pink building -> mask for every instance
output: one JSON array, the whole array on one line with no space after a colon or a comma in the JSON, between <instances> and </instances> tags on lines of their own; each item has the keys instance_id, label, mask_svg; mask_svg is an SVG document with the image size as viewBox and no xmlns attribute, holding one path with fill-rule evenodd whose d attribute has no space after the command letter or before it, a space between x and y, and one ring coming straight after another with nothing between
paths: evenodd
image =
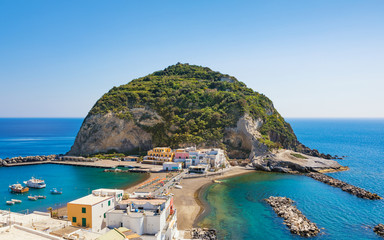
<instances>
[{"instance_id":1,"label":"pink building","mask_svg":"<svg viewBox=\"0 0 384 240\"><path fill-rule=\"evenodd\" d=\"M184 159L188 159L189 157L189 152L187 152L183 149L178 149L175 151L175 155L174 160Z\"/></svg>"}]
</instances>

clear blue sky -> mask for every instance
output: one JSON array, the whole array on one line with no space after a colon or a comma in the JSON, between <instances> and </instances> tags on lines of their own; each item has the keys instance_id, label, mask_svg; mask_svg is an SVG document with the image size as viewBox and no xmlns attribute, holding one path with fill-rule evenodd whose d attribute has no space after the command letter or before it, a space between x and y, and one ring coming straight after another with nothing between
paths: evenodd
<instances>
[{"instance_id":1,"label":"clear blue sky","mask_svg":"<svg viewBox=\"0 0 384 240\"><path fill-rule=\"evenodd\" d=\"M201 65L235 76L255 90L268 96L282 115L286 117L384 117L384 0L296 0L232 1L218 0L162 1L124 0L104 1L0 0L0 117L84 117L99 97L111 88L179 62Z\"/></svg>"}]
</instances>

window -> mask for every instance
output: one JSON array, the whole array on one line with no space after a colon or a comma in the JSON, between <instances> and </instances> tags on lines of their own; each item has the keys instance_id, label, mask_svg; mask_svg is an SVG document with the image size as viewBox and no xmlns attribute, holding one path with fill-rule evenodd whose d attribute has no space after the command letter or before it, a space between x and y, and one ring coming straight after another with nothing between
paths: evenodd
<instances>
[{"instance_id":1,"label":"window","mask_svg":"<svg viewBox=\"0 0 384 240\"><path fill-rule=\"evenodd\" d=\"M86 208L84 206L82 209L82 213L86 213Z\"/></svg>"},{"instance_id":2,"label":"window","mask_svg":"<svg viewBox=\"0 0 384 240\"><path fill-rule=\"evenodd\" d=\"M77 221L76 217L72 217L72 222L74 223L78 222Z\"/></svg>"},{"instance_id":3,"label":"window","mask_svg":"<svg viewBox=\"0 0 384 240\"><path fill-rule=\"evenodd\" d=\"M104 213L104 218L106 218L106 213Z\"/></svg>"},{"instance_id":4,"label":"window","mask_svg":"<svg viewBox=\"0 0 384 240\"><path fill-rule=\"evenodd\" d=\"M111 202L109 199L108 204L109 207L111 203Z\"/></svg>"}]
</instances>

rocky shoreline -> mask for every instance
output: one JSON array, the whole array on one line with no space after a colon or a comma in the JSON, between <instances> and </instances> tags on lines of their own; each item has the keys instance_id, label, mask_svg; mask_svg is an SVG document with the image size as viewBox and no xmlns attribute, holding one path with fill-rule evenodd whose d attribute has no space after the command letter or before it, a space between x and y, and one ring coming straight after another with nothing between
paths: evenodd
<instances>
[{"instance_id":1,"label":"rocky shoreline","mask_svg":"<svg viewBox=\"0 0 384 240\"><path fill-rule=\"evenodd\" d=\"M307 176L324 183L334 187L337 187L344 191L356 196L360 198L374 200L378 200L383 198L374 193L372 193L366 190L352 185L342 181L329 176L321 173L308 173Z\"/></svg>"},{"instance_id":2,"label":"rocky shoreline","mask_svg":"<svg viewBox=\"0 0 384 240\"><path fill-rule=\"evenodd\" d=\"M294 201L286 197L277 197L271 196L265 200L273 209L278 216L284 219L284 222L290 230L291 233L299 235L303 237L312 237L317 235L320 231L316 224L312 222L305 217L300 210L299 210L293 205Z\"/></svg>"},{"instance_id":3,"label":"rocky shoreline","mask_svg":"<svg viewBox=\"0 0 384 240\"><path fill-rule=\"evenodd\" d=\"M215 229L201 228L193 228L191 231L191 238L194 239L211 240L216 240L217 238L216 231Z\"/></svg>"},{"instance_id":4,"label":"rocky shoreline","mask_svg":"<svg viewBox=\"0 0 384 240\"><path fill-rule=\"evenodd\" d=\"M335 161L303 154L289 150L280 149L271 153L254 157L252 160L252 166L259 170L271 172L280 172L297 174L298 173L321 172L332 172L343 171L348 170L348 167L343 166Z\"/></svg>"},{"instance_id":5,"label":"rocky shoreline","mask_svg":"<svg viewBox=\"0 0 384 240\"><path fill-rule=\"evenodd\" d=\"M373 228L373 231L378 235L382 237L384 237L384 226L383 224L379 224L377 225Z\"/></svg>"}]
</instances>

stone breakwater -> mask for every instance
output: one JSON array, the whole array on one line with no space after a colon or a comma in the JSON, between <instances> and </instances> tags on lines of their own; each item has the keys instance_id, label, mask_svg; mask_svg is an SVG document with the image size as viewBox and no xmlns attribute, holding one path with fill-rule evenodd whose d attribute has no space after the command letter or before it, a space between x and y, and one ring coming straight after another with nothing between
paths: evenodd
<instances>
[{"instance_id":1,"label":"stone breakwater","mask_svg":"<svg viewBox=\"0 0 384 240\"><path fill-rule=\"evenodd\" d=\"M55 160L57 157L57 155L49 155L45 156L33 156L19 157L7 158L0 161L0 165L8 166L8 165L25 163L36 162L43 162Z\"/></svg>"},{"instance_id":2,"label":"stone breakwater","mask_svg":"<svg viewBox=\"0 0 384 240\"><path fill-rule=\"evenodd\" d=\"M300 210L299 210L293 205L294 201L286 197L277 197L271 196L265 200L273 209L278 216L284 219L284 222L290 230L291 233L299 235L303 237L309 237L316 236L320 231L316 224L312 222L305 217Z\"/></svg>"},{"instance_id":3,"label":"stone breakwater","mask_svg":"<svg viewBox=\"0 0 384 240\"><path fill-rule=\"evenodd\" d=\"M382 237L384 237L384 226L383 224L380 224L376 225L373 229L373 231L377 234Z\"/></svg>"},{"instance_id":4,"label":"stone breakwater","mask_svg":"<svg viewBox=\"0 0 384 240\"><path fill-rule=\"evenodd\" d=\"M215 240L217 239L216 230L212 229L204 228L193 228L191 231L191 235L192 239L196 239L211 240Z\"/></svg>"},{"instance_id":5,"label":"stone breakwater","mask_svg":"<svg viewBox=\"0 0 384 240\"><path fill-rule=\"evenodd\" d=\"M322 182L331 186L340 188L344 191L361 198L373 200L378 200L383 198L374 193L372 193L364 189L354 186L342 181L329 176L321 173L309 173L306 175L318 181Z\"/></svg>"}]
</instances>

